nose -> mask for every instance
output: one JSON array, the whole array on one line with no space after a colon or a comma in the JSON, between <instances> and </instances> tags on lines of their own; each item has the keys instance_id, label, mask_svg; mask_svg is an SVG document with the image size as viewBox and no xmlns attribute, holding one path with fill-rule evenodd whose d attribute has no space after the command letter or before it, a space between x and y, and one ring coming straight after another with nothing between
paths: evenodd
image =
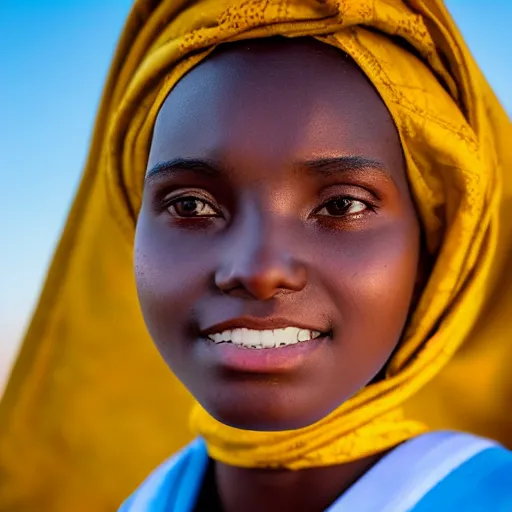
<instances>
[{"instance_id":1,"label":"nose","mask_svg":"<svg viewBox=\"0 0 512 512\"><path fill-rule=\"evenodd\" d=\"M296 292L302 290L307 284L307 272L306 265L300 261L296 252L298 248L291 244L290 230L278 222L254 218L240 226L226 244L227 249L215 274L215 284L222 292L247 298L262 300L268 300L283 292Z\"/></svg>"}]
</instances>

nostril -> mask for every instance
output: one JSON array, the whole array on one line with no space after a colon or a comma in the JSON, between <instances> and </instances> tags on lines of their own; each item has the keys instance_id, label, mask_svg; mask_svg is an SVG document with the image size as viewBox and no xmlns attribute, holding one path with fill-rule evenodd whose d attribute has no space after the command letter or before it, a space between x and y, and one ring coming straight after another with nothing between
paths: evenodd
<instances>
[{"instance_id":1,"label":"nostril","mask_svg":"<svg viewBox=\"0 0 512 512\"><path fill-rule=\"evenodd\" d=\"M265 264L241 266L235 266L228 272L225 268L218 271L215 277L215 284L223 293L235 295L241 297L248 297L255 298L259 300L268 300L283 292L296 292L301 290L305 287L307 280L307 273L305 267L292 262L287 263L275 261L271 262L267 260Z\"/></svg>"}]
</instances>

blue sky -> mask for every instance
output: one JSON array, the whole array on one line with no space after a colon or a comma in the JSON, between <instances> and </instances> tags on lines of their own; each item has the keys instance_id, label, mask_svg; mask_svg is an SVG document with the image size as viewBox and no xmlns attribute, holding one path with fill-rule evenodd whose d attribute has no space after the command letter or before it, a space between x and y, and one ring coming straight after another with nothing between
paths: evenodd
<instances>
[{"instance_id":1,"label":"blue sky","mask_svg":"<svg viewBox=\"0 0 512 512\"><path fill-rule=\"evenodd\" d=\"M0 253L0 385L5 375L7 363L13 356L36 299L79 179L98 102L115 44L131 4L131 0L0 0L0 64L2 71L0 82L0 171L2 178L2 205L0 219L0 234L4 248ZM447 4L481 67L507 110L512 113L511 60L512 38L512 0L447 0Z\"/></svg>"}]
</instances>

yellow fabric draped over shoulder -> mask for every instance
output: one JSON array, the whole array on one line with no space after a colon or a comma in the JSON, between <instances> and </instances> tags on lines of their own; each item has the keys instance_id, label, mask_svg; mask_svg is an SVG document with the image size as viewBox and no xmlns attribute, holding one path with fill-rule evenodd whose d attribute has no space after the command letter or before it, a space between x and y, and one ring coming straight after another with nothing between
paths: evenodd
<instances>
[{"instance_id":1,"label":"yellow fabric draped over shoulder","mask_svg":"<svg viewBox=\"0 0 512 512\"><path fill-rule=\"evenodd\" d=\"M428 428L457 428L486 435L512 446L512 416L508 413L512 390L512 345L508 335L512 312L512 216L512 132L510 122L475 63L441 0L138 0L133 7L120 40L103 95L84 175L33 319L0 407L0 511L113 511L153 467L184 444L197 432L205 437L212 457L240 466L301 468L340 463L386 449ZM369 386L318 423L294 432L262 433L235 430L218 423L197 405L162 363L147 334L138 307L132 268L132 244L152 128L159 107L176 82L220 43L279 35L289 37L312 36L349 54L373 82L393 116L401 137L410 181L424 227L428 248L437 257L433 272L384 381ZM191 430L188 417L193 408Z\"/></svg>"}]
</instances>

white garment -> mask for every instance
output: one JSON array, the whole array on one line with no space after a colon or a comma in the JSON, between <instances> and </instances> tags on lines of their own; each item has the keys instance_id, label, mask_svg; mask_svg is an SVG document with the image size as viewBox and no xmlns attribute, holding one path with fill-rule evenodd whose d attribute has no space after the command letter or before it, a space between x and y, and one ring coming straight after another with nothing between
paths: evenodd
<instances>
[{"instance_id":1,"label":"white garment","mask_svg":"<svg viewBox=\"0 0 512 512\"><path fill-rule=\"evenodd\" d=\"M454 470L478 454L498 445L492 441L467 434L444 431L426 433L404 443L386 455L329 507L326 512L407 512L413 510L426 494ZM152 473L132 496L124 503L118 512L192 512L197 500L208 464L208 456L203 440L197 439L167 461Z\"/></svg>"}]
</instances>

